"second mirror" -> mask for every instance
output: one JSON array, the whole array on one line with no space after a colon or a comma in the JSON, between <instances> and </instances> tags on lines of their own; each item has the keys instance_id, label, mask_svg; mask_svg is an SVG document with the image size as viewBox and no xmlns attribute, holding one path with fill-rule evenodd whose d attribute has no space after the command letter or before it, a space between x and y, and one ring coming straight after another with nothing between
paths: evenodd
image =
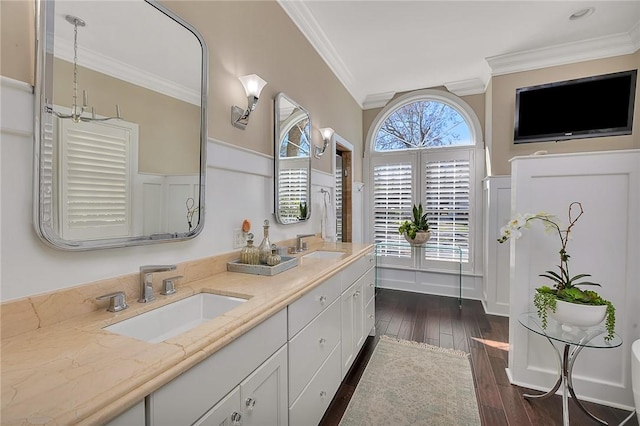
<instances>
[{"instance_id":1,"label":"second mirror","mask_svg":"<svg viewBox=\"0 0 640 426\"><path fill-rule=\"evenodd\" d=\"M307 220L310 216L310 185L311 163L310 151L312 146L310 134L311 122L308 112L298 104L283 93L278 93L275 99L274 154L275 216L278 223L283 224L289 224Z\"/></svg>"}]
</instances>

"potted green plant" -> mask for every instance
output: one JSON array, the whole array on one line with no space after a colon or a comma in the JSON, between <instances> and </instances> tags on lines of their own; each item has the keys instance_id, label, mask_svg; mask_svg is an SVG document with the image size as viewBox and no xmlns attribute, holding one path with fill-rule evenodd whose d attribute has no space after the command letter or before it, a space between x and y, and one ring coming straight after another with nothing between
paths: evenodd
<instances>
[{"instance_id":1,"label":"potted green plant","mask_svg":"<svg viewBox=\"0 0 640 426\"><path fill-rule=\"evenodd\" d=\"M305 202L300 202L299 205L299 219L302 220L306 220L307 218L308 211L307 208L307 203Z\"/></svg>"},{"instance_id":2,"label":"potted green plant","mask_svg":"<svg viewBox=\"0 0 640 426\"><path fill-rule=\"evenodd\" d=\"M580 288L582 286L602 286L598 283L583 280L591 274L578 274L572 277L569 272L569 255L566 249L572 229L584 212L581 203L573 202L569 205L568 214L569 223L566 229L561 229L558 219L552 215L545 213L518 215L507 223L500 231L501 235L497 242L502 243L512 238L517 239L522 235L521 230L527 229L532 221L541 221L544 225L546 230L558 235L561 245L559 253L560 259L559 272L549 270L539 276L549 279L553 283L551 287L544 285L535 289L534 303L543 328L547 328L548 316L555 318L559 323L581 327L595 326L604 320L607 333L606 340L612 340L615 328L615 309L611 302L602 298L597 292Z\"/></svg>"},{"instance_id":3,"label":"potted green plant","mask_svg":"<svg viewBox=\"0 0 640 426\"><path fill-rule=\"evenodd\" d=\"M417 206L414 204L412 211L413 217L411 221L406 220L401 223L398 229L399 233L404 235L405 239L412 245L423 245L429 240L430 236L429 225L427 219L427 213L423 213L423 208L421 203Z\"/></svg>"}]
</instances>

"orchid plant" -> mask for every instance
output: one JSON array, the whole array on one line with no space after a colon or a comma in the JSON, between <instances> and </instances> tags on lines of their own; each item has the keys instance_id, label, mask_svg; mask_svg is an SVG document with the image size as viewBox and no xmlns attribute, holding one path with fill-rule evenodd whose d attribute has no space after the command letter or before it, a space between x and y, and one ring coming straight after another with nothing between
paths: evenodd
<instances>
[{"instance_id":1,"label":"orchid plant","mask_svg":"<svg viewBox=\"0 0 640 426\"><path fill-rule=\"evenodd\" d=\"M522 236L522 231L528 229L533 221L539 221L543 223L545 230L549 233L558 235L561 246L559 252L560 262L558 266L559 272L549 270L539 276L547 278L553 282L552 287L544 286L537 288L534 297L534 304L542 323L543 328L547 328L547 308L556 313L557 299L572 303L591 305L607 305L606 322L607 335L605 339L609 340L613 338L615 323L615 309L611 302L600 297L596 291L584 290L578 286L600 286L600 284L582 279L592 276L588 274L578 274L572 277L569 272L569 262L570 256L567 252L567 247L572 229L584 212L581 202L572 202L569 206L568 213L569 225L562 230L560 222L555 216L547 213L529 214L519 214L500 229L499 243L503 243L512 238L517 239Z\"/></svg>"}]
</instances>

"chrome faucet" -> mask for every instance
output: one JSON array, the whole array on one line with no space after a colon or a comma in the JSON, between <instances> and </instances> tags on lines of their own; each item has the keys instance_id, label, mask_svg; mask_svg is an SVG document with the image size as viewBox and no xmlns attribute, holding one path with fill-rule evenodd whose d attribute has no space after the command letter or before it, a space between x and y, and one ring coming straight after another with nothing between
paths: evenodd
<instances>
[{"instance_id":1,"label":"chrome faucet","mask_svg":"<svg viewBox=\"0 0 640 426\"><path fill-rule=\"evenodd\" d=\"M303 251L302 244L302 239L306 237L309 237L317 235L315 234L298 234L296 237L296 252L300 252Z\"/></svg>"},{"instance_id":2,"label":"chrome faucet","mask_svg":"<svg viewBox=\"0 0 640 426\"><path fill-rule=\"evenodd\" d=\"M137 302L143 303L152 302L155 298L152 280L152 274L155 272L171 271L176 269L176 265L146 265L140 267L140 282L141 288L140 297Z\"/></svg>"}]
</instances>

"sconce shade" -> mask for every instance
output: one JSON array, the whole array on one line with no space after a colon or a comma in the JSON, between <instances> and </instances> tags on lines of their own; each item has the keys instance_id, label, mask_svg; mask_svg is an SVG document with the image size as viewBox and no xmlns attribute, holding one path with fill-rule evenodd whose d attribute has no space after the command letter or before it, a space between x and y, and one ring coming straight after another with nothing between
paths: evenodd
<instances>
[{"instance_id":1,"label":"sconce shade","mask_svg":"<svg viewBox=\"0 0 640 426\"><path fill-rule=\"evenodd\" d=\"M267 82L255 74L239 77L239 78L245 90L247 97L248 105L246 110L236 106L232 106L232 115L231 120L234 127L244 130L247 126L250 114L254 110L261 92Z\"/></svg>"},{"instance_id":2,"label":"sconce shade","mask_svg":"<svg viewBox=\"0 0 640 426\"><path fill-rule=\"evenodd\" d=\"M256 74L253 74L240 77L239 78L245 90L247 96L251 96L259 98L261 92L267 82L257 75Z\"/></svg>"},{"instance_id":3,"label":"sconce shade","mask_svg":"<svg viewBox=\"0 0 640 426\"><path fill-rule=\"evenodd\" d=\"M330 140L334 133L334 131L332 128L328 127L327 128L323 128L319 129L322 135L323 140Z\"/></svg>"}]
</instances>

